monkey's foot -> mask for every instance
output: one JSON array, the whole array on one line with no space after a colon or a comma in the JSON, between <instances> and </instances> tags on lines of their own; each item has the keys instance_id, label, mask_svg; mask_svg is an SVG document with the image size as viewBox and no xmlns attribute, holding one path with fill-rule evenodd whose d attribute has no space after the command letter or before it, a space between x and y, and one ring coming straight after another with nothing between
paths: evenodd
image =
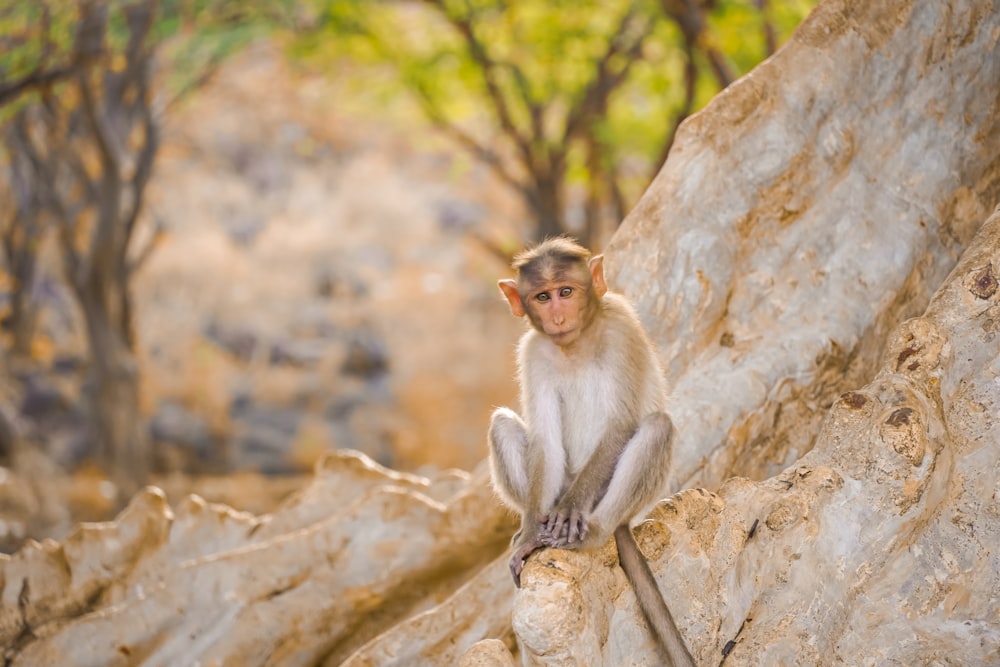
<instances>
[{"instance_id":1,"label":"monkey's foot","mask_svg":"<svg viewBox=\"0 0 1000 667\"><path fill-rule=\"evenodd\" d=\"M547 536L542 539L544 546L551 548L566 548L569 544L568 540L564 537L560 538L556 538L549 536Z\"/></svg>"},{"instance_id":2,"label":"monkey's foot","mask_svg":"<svg viewBox=\"0 0 1000 667\"><path fill-rule=\"evenodd\" d=\"M509 568L513 578L516 587L520 588L521 584L520 577L522 571L526 560L533 552L545 546L539 543L526 543L515 549L514 553L509 564Z\"/></svg>"},{"instance_id":3,"label":"monkey's foot","mask_svg":"<svg viewBox=\"0 0 1000 667\"><path fill-rule=\"evenodd\" d=\"M589 529L587 517L583 513L575 511L557 512L549 517L543 525L541 540L546 547L563 547L583 541L586 537Z\"/></svg>"}]
</instances>

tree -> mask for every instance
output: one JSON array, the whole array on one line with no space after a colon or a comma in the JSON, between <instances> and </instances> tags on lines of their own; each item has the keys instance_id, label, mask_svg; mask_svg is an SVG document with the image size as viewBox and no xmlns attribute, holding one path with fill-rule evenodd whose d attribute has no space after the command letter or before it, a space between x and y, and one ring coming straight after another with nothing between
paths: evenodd
<instances>
[{"instance_id":1,"label":"tree","mask_svg":"<svg viewBox=\"0 0 1000 667\"><path fill-rule=\"evenodd\" d=\"M663 163L679 123L714 94L775 49L775 45L805 14L813 3L788 0L773 8L761 0L753 6L733 0L624 0L583 2L427 0L421 3L318 0L321 7L319 29L298 42L305 54L391 68L432 124L495 172L500 180L519 193L533 219L532 238L571 232L589 244L599 244L617 225ZM369 68L361 70L368 83L379 80ZM713 23L738 25L738 30L715 27Z\"/></svg>"},{"instance_id":2,"label":"tree","mask_svg":"<svg viewBox=\"0 0 1000 667\"><path fill-rule=\"evenodd\" d=\"M148 443L140 416L129 283L137 265L130 252L159 140L151 89L153 48L151 34L157 4L154 0L129 2L113 8L107 3L85 0L78 5L75 33L64 64L47 72L57 72L62 83L56 88L40 64L32 73L39 89L38 102L21 105L7 127L7 146L12 158L12 174L21 174L20 189L30 195L21 198L32 204L18 207L19 223L11 226L25 238L39 238L45 219L51 219L59 238L65 278L81 309L90 352L89 405L100 460L107 466L119 490L127 497L146 479L150 466ZM40 10L47 19L52 9L45 4ZM22 258L32 251L21 243Z\"/></svg>"},{"instance_id":3,"label":"tree","mask_svg":"<svg viewBox=\"0 0 1000 667\"><path fill-rule=\"evenodd\" d=\"M73 4L53 0L10 5L0 9L0 38L5 48L0 61L0 119L9 181L10 217L0 221L5 260L14 282L10 320L13 333L12 355L28 355L33 333L31 291L41 238L51 231L57 235L62 257L62 273L79 306L89 350L86 397L98 456L125 500L147 479L152 460L146 428L140 414L130 282L153 248L157 233L146 235L148 242L139 248L137 241L145 189L151 177L159 142L158 108L165 104L154 95L154 54L165 38L175 34L187 48L175 52L191 74L174 83L176 94L184 94L204 83L227 55L246 42L247 27L257 25L264 5L280 13L289 3L242 3L229 1L81 0Z\"/></svg>"}]
</instances>

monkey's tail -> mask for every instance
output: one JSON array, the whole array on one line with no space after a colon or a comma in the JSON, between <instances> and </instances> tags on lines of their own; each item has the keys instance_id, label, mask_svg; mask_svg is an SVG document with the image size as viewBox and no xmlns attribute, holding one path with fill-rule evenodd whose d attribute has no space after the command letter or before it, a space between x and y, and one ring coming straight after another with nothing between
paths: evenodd
<instances>
[{"instance_id":1,"label":"monkey's tail","mask_svg":"<svg viewBox=\"0 0 1000 667\"><path fill-rule=\"evenodd\" d=\"M618 550L620 563L638 599L640 607L649 626L674 667L695 667L695 663L676 626L646 559L638 547L630 528L626 523L616 529L614 534Z\"/></svg>"}]
</instances>

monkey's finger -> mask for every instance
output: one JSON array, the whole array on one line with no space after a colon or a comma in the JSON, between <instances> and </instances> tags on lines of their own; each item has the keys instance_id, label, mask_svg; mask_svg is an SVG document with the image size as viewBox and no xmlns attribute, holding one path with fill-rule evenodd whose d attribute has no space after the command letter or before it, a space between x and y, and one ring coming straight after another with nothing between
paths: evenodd
<instances>
[{"instance_id":1,"label":"monkey's finger","mask_svg":"<svg viewBox=\"0 0 1000 667\"><path fill-rule=\"evenodd\" d=\"M569 539L570 542L576 542L581 541L585 538L587 520L581 512L574 512L571 518L571 529Z\"/></svg>"},{"instance_id":2,"label":"monkey's finger","mask_svg":"<svg viewBox=\"0 0 1000 667\"><path fill-rule=\"evenodd\" d=\"M567 542L572 543L577 541L579 536L578 520L575 512L572 514L568 522L567 533Z\"/></svg>"},{"instance_id":3,"label":"monkey's finger","mask_svg":"<svg viewBox=\"0 0 1000 667\"><path fill-rule=\"evenodd\" d=\"M566 514L560 513L558 516L558 528L559 532L558 537L563 538L569 536L571 517Z\"/></svg>"},{"instance_id":4,"label":"monkey's finger","mask_svg":"<svg viewBox=\"0 0 1000 667\"><path fill-rule=\"evenodd\" d=\"M550 538L555 541L558 541L562 539L565 531L565 526L563 522L554 523L549 533Z\"/></svg>"}]
</instances>

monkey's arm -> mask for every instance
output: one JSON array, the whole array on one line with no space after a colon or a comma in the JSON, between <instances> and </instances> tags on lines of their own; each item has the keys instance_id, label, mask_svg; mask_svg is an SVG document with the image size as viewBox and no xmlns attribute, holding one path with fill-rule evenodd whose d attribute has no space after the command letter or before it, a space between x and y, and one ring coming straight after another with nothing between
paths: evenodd
<instances>
[{"instance_id":1,"label":"monkey's arm","mask_svg":"<svg viewBox=\"0 0 1000 667\"><path fill-rule=\"evenodd\" d=\"M558 391L551 381L552 372L547 364L537 363L522 378L522 403L529 427L526 457L526 470L528 477L528 491L527 506L524 513L542 517L549 512L566 487L566 475L567 457L563 445L562 420L562 408Z\"/></svg>"},{"instance_id":2,"label":"monkey's arm","mask_svg":"<svg viewBox=\"0 0 1000 667\"><path fill-rule=\"evenodd\" d=\"M565 488L566 454L562 447L561 410L557 392L552 391L543 381L536 380L525 386L525 404L532 426L526 445L525 468L527 475L527 494L522 511L521 527L513 541L514 550L510 563L510 569L516 585L520 587L520 575L527 557L536 550L546 546L546 521L555 501Z\"/></svg>"}]
</instances>

